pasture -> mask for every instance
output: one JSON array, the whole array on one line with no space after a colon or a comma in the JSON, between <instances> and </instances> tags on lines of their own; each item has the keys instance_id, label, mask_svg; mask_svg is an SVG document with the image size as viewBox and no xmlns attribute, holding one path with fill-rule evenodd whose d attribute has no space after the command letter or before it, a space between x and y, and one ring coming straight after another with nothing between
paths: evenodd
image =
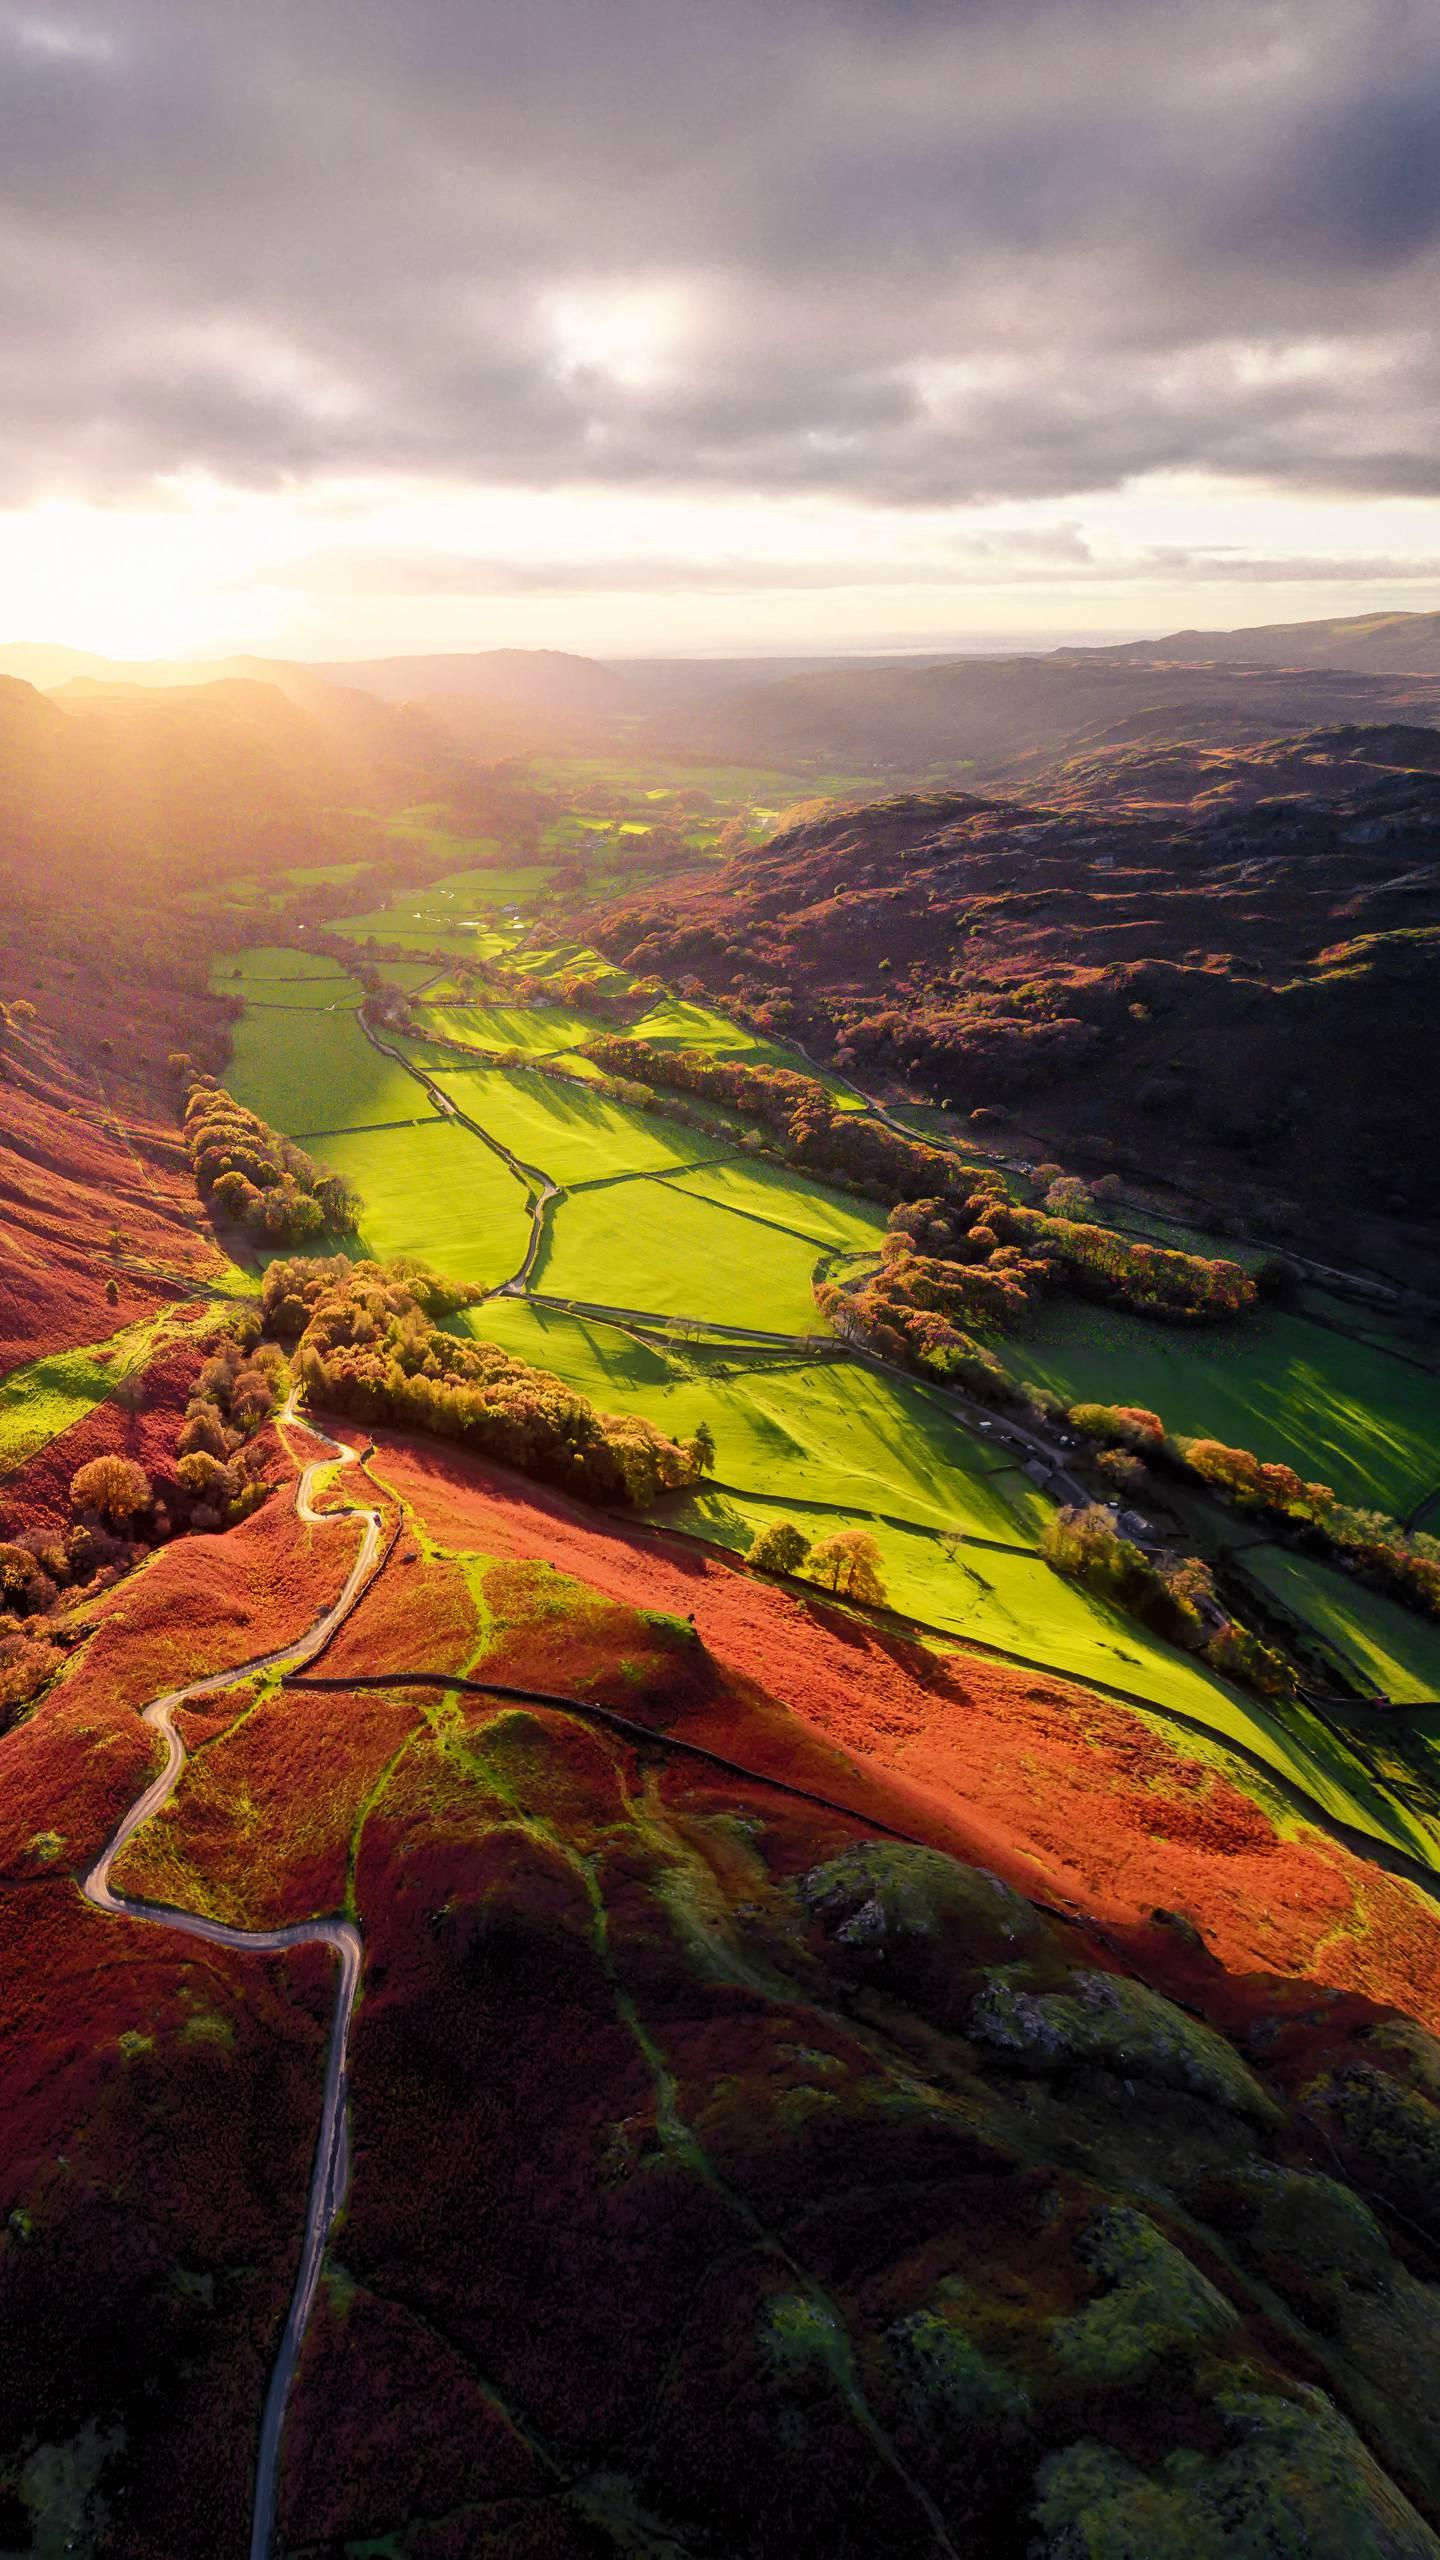
<instances>
[{"instance_id":1,"label":"pasture","mask_svg":"<svg viewBox=\"0 0 1440 2560\"><path fill-rule=\"evenodd\" d=\"M548 1243L532 1279L533 1288L547 1294L787 1334L822 1334L829 1331L814 1302L811 1281L817 1258L815 1245L658 1182L639 1180L598 1185L551 1206Z\"/></svg>"},{"instance_id":2,"label":"pasture","mask_svg":"<svg viewBox=\"0 0 1440 2560\"><path fill-rule=\"evenodd\" d=\"M423 1089L403 1068L371 1047L354 1014L298 1011L286 1014L257 1008L248 1010L236 1026L226 1082L236 1098L284 1133L307 1141L338 1129L430 1118L434 1109Z\"/></svg>"},{"instance_id":3,"label":"pasture","mask_svg":"<svg viewBox=\"0 0 1440 2560\"><path fill-rule=\"evenodd\" d=\"M666 1177L667 1186L805 1237L821 1247L858 1252L877 1250L886 1228L885 1212L877 1205L820 1185L787 1167L755 1158L721 1160Z\"/></svg>"},{"instance_id":4,"label":"pasture","mask_svg":"<svg viewBox=\"0 0 1440 2560\"><path fill-rule=\"evenodd\" d=\"M1368 1341L1359 1341L1296 1312L1264 1309L1242 1322L1221 1328L1168 1328L1116 1310L1059 1298L1045 1307L1031 1327L1005 1344L1006 1365L1073 1401L1121 1401L1153 1409L1171 1431L1217 1438L1327 1483L1346 1502L1403 1514L1440 1482L1440 1376Z\"/></svg>"},{"instance_id":5,"label":"pasture","mask_svg":"<svg viewBox=\"0 0 1440 2560\"><path fill-rule=\"evenodd\" d=\"M339 963L325 955L295 946L253 945L241 951L219 955L212 966L211 981L217 991L244 995L266 992L272 985L292 988L301 984L344 982Z\"/></svg>"},{"instance_id":6,"label":"pasture","mask_svg":"<svg viewBox=\"0 0 1440 2560\"><path fill-rule=\"evenodd\" d=\"M1261 1589L1320 1639L1362 1691L1381 1694L1400 1704L1440 1699L1440 1626L1358 1583L1321 1559L1301 1555L1276 1544L1247 1550L1243 1567Z\"/></svg>"},{"instance_id":7,"label":"pasture","mask_svg":"<svg viewBox=\"0 0 1440 2560\"><path fill-rule=\"evenodd\" d=\"M315 1150L320 1161L347 1176L364 1198L356 1250L369 1258L385 1260L403 1253L417 1254L454 1278L486 1287L495 1286L518 1268L526 1252L530 1225L525 1190L505 1166L474 1134L436 1115L411 1128L345 1131L329 1136Z\"/></svg>"},{"instance_id":8,"label":"pasture","mask_svg":"<svg viewBox=\"0 0 1440 2560\"><path fill-rule=\"evenodd\" d=\"M261 1006L276 1012L316 1011L358 1005L365 991L357 981L343 973L337 963L325 956L304 951L261 947L236 955L222 955L212 970L212 985L216 993L241 997L249 1005Z\"/></svg>"},{"instance_id":9,"label":"pasture","mask_svg":"<svg viewBox=\"0 0 1440 2560\"><path fill-rule=\"evenodd\" d=\"M612 1324L575 1319L516 1299L472 1309L462 1321L467 1329L558 1375L604 1409L640 1413L673 1437L687 1437L702 1418L710 1421L718 1442L717 1477L724 1488L821 1510L878 1514L1032 1550L1047 1508L1021 1471L998 1460L984 1438L954 1421L918 1389L844 1360L810 1362L696 1348L673 1351L638 1343Z\"/></svg>"},{"instance_id":10,"label":"pasture","mask_svg":"<svg viewBox=\"0 0 1440 2560\"><path fill-rule=\"evenodd\" d=\"M599 1021L563 1004L528 1007L495 1003L462 1004L454 1000L425 1006L423 1019L425 1030L481 1048L522 1051L534 1055L555 1054L587 1041L603 1028Z\"/></svg>"},{"instance_id":11,"label":"pasture","mask_svg":"<svg viewBox=\"0 0 1440 2560\"><path fill-rule=\"evenodd\" d=\"M1024 1478L919 1392L848 1363L794 1364L697 1351L674 1354L634 1342L613 1326L570 1319L516 1300L498 1300L466 1312L463 1327L550 1371L607 1410L640 1412L673 1436L685 1437L705 1418L717 1441L716 1484L682 1506L663 1505L659 1516L738 1550L766 1519L791 1517L814 1539L852 1525L877 1538L893 1604L942 1632L1054 1673L1106 1683L1226 1744L1236 1743L1334 1817L1430 1859L1436 1848L1425 1825L1373 1785L1358 1760L1303 1709L1272 1710L1247 1698L1101 1601L1050 1572L1034 1550L1035 1533L1049 1509Z\"/></svg>"},{"instance_id":12,"label":"pasture","mask_svg":"<svg viewBox=\"0 0 1440 2560\"><path fill-rule=\"evenodd\" d=\"M561 1184L580 1184L686 1164L720 1152L718 1143L691 1129L615 1103L579 1087L519 1070L437 1066L433 1072L436 1085L524 1163L537 1167Z\"/></svg>"},{"instance_id":13,"label":"pasture","mask_svg":"<svg viewBox=\"0 0 1440 2560\"><path fill-rule=\"evenodd\" d=\"M772 1066L797 1072L824 1086L840 1110L862 1110L865 1106L828 1072L783 1043L768 1039L731 1020L727 1015L702 1003L666 995L621 1036L642 1040L659 1049L692 1048L742 1064Z\"/></svg>"}]
</instances>

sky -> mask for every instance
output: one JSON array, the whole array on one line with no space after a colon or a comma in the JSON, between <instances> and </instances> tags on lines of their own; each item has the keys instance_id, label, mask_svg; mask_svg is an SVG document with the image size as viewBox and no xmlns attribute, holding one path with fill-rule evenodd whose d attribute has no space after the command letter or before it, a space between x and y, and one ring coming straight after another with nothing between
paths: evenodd
<instances>
[{"instance_id":1,"label":"sky","mask_svg":"<svg viewBox=\"0 0 1440 2560\"><path fill-rule=\"evenodd\" d=\"M1440 8L1431 0L235 0L0 0L0 640L57 640L126 657L250 650L323 658L506 646L571 647L602 655L1017 646L1440 604Z\"/></svg>"}]
</instances>

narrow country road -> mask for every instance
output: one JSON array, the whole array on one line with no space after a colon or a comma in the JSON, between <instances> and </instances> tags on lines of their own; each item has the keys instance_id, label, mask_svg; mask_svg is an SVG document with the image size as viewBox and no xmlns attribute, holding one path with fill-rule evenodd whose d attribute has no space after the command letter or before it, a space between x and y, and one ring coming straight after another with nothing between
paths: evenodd
<instances>
[{"instance_id":1,"label":"narrow country road","mask_svg":"<svg viewBox=\"0 0 1440 2560\"><path fill-rule=\"evenodd\" d=\"M338 1958L338 1979L328 2044L321 2119L311 2174L299 2263L281 2341L267 2389L258 2443L249 2560L269 2560L276 2514L280 2448L287 2401L318 2283L326 2239L348 2184L346 2044L361 1975L362 1941L355 1923L339 1918L304 1921L272 1929L243 1929L171 1907L125 1896L111 1887L110 1872L116 1857L138 1830L171 1799L186 1761L185 1745L173 1722L176 1709L271 1668L301 1665L314 1657L346 1619L370 1579L382 1546L381 1514L368 1506L322 1513L309 1500L314 1478L329 1459L314 1459L301 1472L296 1492L296 1513L312 1526L362 1520L361 1543L336 1603L295 1642L233 1665L147 1703L142 1720L166 1739L166 1764L127 1811L82 1883L82 1891L93 1907L130 1921L159 1925L244 1954L278 1953L303 1945L326 1945ZM354 1463L356 1452L306 1421L304 1428L337 1454L339 1465ZM280 1425L298 1422L294 1390L279 1416Z\"/></svg>"}]
</instances>

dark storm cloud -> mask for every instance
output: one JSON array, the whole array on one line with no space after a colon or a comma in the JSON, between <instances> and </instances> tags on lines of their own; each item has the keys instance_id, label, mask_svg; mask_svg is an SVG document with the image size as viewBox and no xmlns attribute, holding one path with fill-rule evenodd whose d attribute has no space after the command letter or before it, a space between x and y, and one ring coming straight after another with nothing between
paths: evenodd
<instances>
[{"instance_id":1,"label":"dark storm cloud","mask_svg":"<svg viewBox=\"0 0 1440 2560\"><path fill-rule=\"evenodd\" d=\"M1433 323L1440 283L1440 11L1419 0L784 0L245 0L0 0L0 494L131 495L155 475L200 469L255 486L354 471L508 482L839 492L903 504L1078 494L1160 466L1352 491L1440 492L1440 370Z\"/></svg>"}]
</instances>

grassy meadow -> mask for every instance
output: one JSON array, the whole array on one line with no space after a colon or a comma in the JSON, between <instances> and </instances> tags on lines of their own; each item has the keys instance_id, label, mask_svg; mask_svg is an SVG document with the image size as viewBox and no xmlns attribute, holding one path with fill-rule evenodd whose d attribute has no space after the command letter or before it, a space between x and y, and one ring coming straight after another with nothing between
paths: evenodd
<instances>
[{"instance_id":1,"label":"grassy meadow","mask_svg":"<svg viewBox=\"0 0 1440 2560\"><path fill-rule=\"evenodd\" d=\"M1170 1430L1221 1439L1328 1483L1342 1500L1403 1514L1440 1480L1440 1377L1376 1346L1314 1323L1298 1312L1262 1310L1244 1323L1222 1328L1163 1327L1115 1310L1063 1299L1052 1301L1029 1328L1005 1344L1006 1363L1067 1400L1122 1401L1155 1410Z\"/></svg>"},{"instance_id":2,"label":"grassy meadow","mask_svg":"<svg viewBox=\"0 0 1440 2560\"><path fill-rule=\"evenodd\" d=\"M1251 1548L1244 1554L1244 1569L1267 1594L1320 1639L1360 1688L1403 1704L1440 1699L1440 1627L1364 1586L1328 1563L1276 1545Z\"/></svg>"},{"instance_id":3,"label":"grassy meadow","mask_svg":"<svg viewBox=\"0 0 1440 2560\"><path fill-rule=\"evenodd\" d=\"M436 1066L432 1070L436 1085L524 1162L537 1167L562 1184L581 1184L687 1164L721 1152L718 1144L697 1131L618 1104L577 1087L517 1070Z\"/></svg>"},{"instance_id":4,"label":"grassy meadow","mask_svg":"<svg viewBox=\"0 0 1440 2560\"><path fill-rule=\"evenodd\" d=\"M432 1117L433 1107L422 1088L403 1068L373 1048L352 1012L299 1011L288 1015L249 1009L235 1027L232 1056L225 1080L236 1098L286 1134L303 1139L341 1129Z\"/></svg>"},{"instance_id":5,"label":"grassy meadow","mask_svg":"<svg viewBox=\"0 0 1440 2560\"><path fill-rule=\"evenodd\" d=\"M520 1266L528 1243L530 1222L525 1191L505 1165L471 1132L437 1115L407 1128L344 1131L327 1137L316 1149L319 1160L348 1177L365 1200L356 1248L370 1258L385 1260L402 1253L417 1253L457 1279L487 1287L498 1285Z\"/></svg>"},{"instance_id":6,"label":"grassy meadow","mask_svg":"<svg viewBox=\"0 0 1440 2560\"><path fill-rule=\"evenodd\" d=\"M604 1027L599 1020L560 1003L541 1007L447 1000L427 1003L424 1012L425 1027L441 1038L454 1039L479 1048L520 1051L538 1056L556 1054L584 1044Z\"/></svg>"},{"instance_id":7,"label":"grassy meadow","mask_svg":"<svg viewBox=\"0 0 1440 2560\"><path fill-rule=\"evenodd\" d=\"M806 1238L819 1246L842 1251L876 1251L886 1230L885 1213L879 1206L819 1184L785 1166L758 1160L729 1158L666 1176L667 1186Z\"/></svg>"},{"instance_id":8,"label":"grassy meadow","mask_svg":"<svg viewBox=\"0 0 1440 2560\"><path fill-rule=\"evenodd\" d=\"M817 1258L813 1244L667 1185L643 1180L602 1184L555 1203L549 1214L549 1243L532 1279L541 1293L779 1333L820 1335L828 1330L815 1305L811 1284Z\"/></svg>"}]
</instances>

